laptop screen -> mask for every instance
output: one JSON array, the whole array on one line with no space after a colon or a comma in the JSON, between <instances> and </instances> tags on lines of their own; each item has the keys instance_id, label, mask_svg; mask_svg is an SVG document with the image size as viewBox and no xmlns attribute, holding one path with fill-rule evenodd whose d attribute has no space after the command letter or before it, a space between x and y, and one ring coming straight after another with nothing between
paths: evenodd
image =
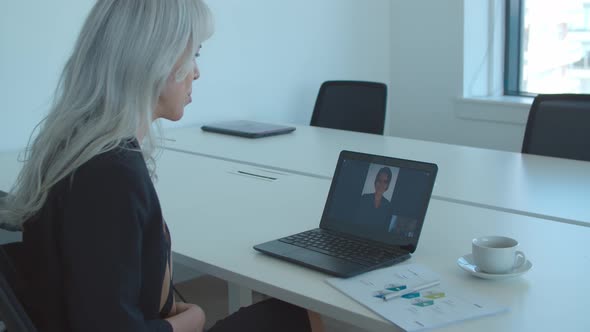
<instances>
[{"instance_id":1,"label":"laptop screen","mask_svg":"<svg viewBox=\"0 0 590 332\"><path fill-rule=\"evenodd\" d=\"M321 227L359 237L402 247L412 252L416 248L438 169L435 164L343 151L340 155L322 218Z\"/></svg>"}]
</instances>

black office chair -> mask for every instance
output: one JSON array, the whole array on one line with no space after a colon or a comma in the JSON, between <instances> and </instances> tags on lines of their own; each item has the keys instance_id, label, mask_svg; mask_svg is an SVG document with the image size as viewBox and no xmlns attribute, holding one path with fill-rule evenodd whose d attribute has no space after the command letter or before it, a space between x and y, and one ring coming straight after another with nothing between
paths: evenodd
<instances>
[{"instance_id":1,"label":"black office chair","mask_svg":"<svg viewBox=\"0 0 590 332\"><path fill-rule=\"evenodd\" d=\"M574 94L541 94L534 99L527 122L522 149L522 153L526 153L563 158L590 161L590 95Z\"/></svg>"},{"instance_id":2,"label":"black office chair","mask_svg":"<svg viewBox=\"0 0 590 332\"><path fill-rule=\"evenodd\" d=\"M13 285L17 285L18 281L16 270L11 257L19 253L21 243L17 242L1 245L0 248L0 319L5 325L8 332L18 331L19 332L35 332L37 331L14 292Z\"/></svg>"},{"instance_id":3,"label":"black office chair","mask_svg":"<svg viewBox=\"0 0 590 332\"><path fill-rule=\"evenodd\" d=\"M385 120L387 97L387 87L384 83L357 81L326 81L321 85L312 116L310 124L314 126L376 134L383 134Z\"/></svg>"}]
</instances>

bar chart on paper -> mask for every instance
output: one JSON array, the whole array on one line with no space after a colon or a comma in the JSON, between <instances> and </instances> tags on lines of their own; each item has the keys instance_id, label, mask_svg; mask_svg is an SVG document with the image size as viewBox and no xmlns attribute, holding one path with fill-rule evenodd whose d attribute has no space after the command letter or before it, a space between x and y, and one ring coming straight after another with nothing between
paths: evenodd
<instances>
[{"instance_id":1,"label":"bar chart on paper","mask_svg":"<svg viewBox=\"0 0 590 332\"><path fill-rule=\"evenodd\" d=\"M477 298L447 288L437 274L420 264L404 264L373 271L349 279L331 278L325 280L331 285L348 296L369 308L389 321L407 331L418 331L442 326L470 319L504 312L508 308L497 305L486 299Z\"/></svg>"}]
</instances>

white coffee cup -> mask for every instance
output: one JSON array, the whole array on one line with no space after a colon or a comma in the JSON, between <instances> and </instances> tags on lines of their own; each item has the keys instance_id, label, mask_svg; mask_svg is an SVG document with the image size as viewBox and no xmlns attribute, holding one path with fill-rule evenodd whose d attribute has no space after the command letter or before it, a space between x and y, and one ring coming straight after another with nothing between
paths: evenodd
<instances>
[{"instance_id":1,"label":"white coffee cup","mask_svg":"<svg viewBox=\"0 0 590 332\"><path fill-rule=\"evenodd\" d=\"M517 250L519 245L518 241L512 238L501 236L484 236L472 239L472 254L475 265L483 272L498 274L507 273L523 265L526 261L526 255L521 251Z\"/></svg>"}]
</instances>

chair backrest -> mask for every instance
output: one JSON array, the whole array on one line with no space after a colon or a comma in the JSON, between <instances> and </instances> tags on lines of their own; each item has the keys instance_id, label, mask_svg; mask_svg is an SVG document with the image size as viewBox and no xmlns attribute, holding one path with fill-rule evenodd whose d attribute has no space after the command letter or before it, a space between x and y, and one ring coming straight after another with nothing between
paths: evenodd
<instances>
[{"instance_id":1,"label":"chair backrest","mask_svg":"<svg viewBox=\"0 0 590 332\"><path fill-rule=\"evenodd\" d=\"M7 331L12 332L12 331L33 332L37 331L33 324L20 302L16 296L12 285L15 285L17 280L17 273L11 258L7 252L14 252L20 248L20 243L5 244L0 246L0 319L5 324Z\"/></svg>"},{"instance_id":2,"label":"chair backrest","mask_svg":"<svg viewBox=\"0 0 590 332\"><path fill-rule=\"evenodd\" d=\"M387 100L387 86L383 83L359 81L326 81L321 85L312 116L310 124L314 126L377 134L383 134L385 119Z\"/></svg>"},{"instance_id":3,"label":"chair backrest","mask_svg":"<svg viewBox=\"0 0 590 332\"><path fill-rule=\"evenodd\" d=\"M535 98L531 107L526 127L522 149L523 153L534 154L555 157L590 161L590 95L574 94L541 94Z\"/></svg>"}]
</instances>

